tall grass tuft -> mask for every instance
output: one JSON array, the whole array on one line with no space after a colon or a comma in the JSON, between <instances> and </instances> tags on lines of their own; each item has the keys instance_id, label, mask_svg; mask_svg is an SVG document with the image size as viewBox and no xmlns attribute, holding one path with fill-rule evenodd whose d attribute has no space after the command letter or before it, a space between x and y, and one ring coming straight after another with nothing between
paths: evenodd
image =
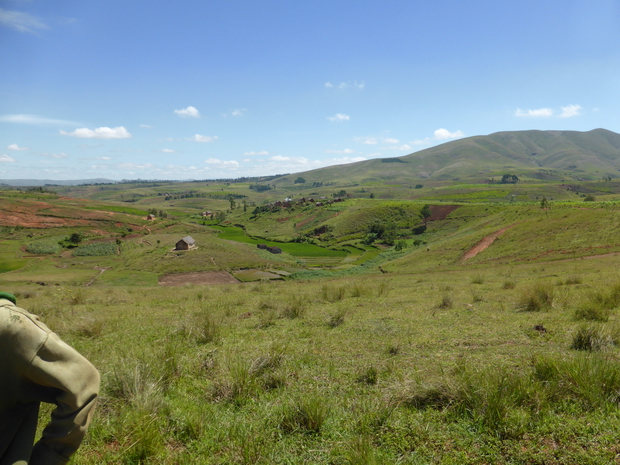
<instances>
[{"instance_id":1,"label":"tall grass tuft","mask_svg":"<svg viewBox=\"0 0 620 465\"><path fill-rule=\"evenodd\" d=\"M281 311L281 315L286 318L293 319L297 318L301 318L305 315L306 309L306 302L303 296L295 294L289 298L288 302L284 305Z\"/></svg>"},{"instance_id":2,"label":"tall grass tuft","mask_svg":"<svg viewBox=\"0 0 620 465\"><path fill-rule=\"evenodd\" d=\"M313 434L319 434L329 414L329 407L325 399L316 394L309 394L288 401L283 407L282 413L279 422L279 426L281 430L287 433L292 433L299 432Z\"/></svg>"},{"instance_id":3,"label":"tall grass tuft","mask_svg":"<svg viewBox=\"0 0 620 465\"><path fill-rule=\"evenodd\" d=\"M572 349L586 351L598 351L608 347L610 347L618 345L620 335L616 331L610 330L606 330L600 326L596 325L590 325L586 324L579 327L573 336L571 346Z\"/></svg>"},{"instance_id":4,"label":"tall grass tuft","mask_svg":"<svg viewBox=\"0 0 620 465\"><path fill-rule=\"evenodd\" d=\"M552 308L555 296L555 291L553 285L549 283L538 283L527 289L525 289L518 302L517 308L523 311L533 312L546 311Z\"/></svg>"},{"instance_id":5,"label":"tall grass tuft","mask_svg":"<svg viewBox=\"0 0 620 465\"><path fill-rule=\"evenodd\" d=\"M347 312L345 308L339 308L336 312L332 313L329 317L327 322L327 326L331 328L335 328L341 325L345 322L345 317Z\"/></svg>"},{"instance_id":6,"label":"tall grass tuft","mask_svg":"<svg viewBox=\"0 0 620 465\"><path fill-rule=\"evenodd\" d=\"M360 370L356 377L356 381L363 384L372 385L376 385L378 381L378 370L373 365L369 365Z\"/></svg>"},{"instance_id":7,"label":"tall grass tuft","mask_svg":"<svg viewBox=\"0 0 620 465\"><path fill-rule=\"evenodd\" d=\"M346 295L346 288L342 286L327 285L323 285L321 289L321 294L324 301L330 302L334 302L339 301L344 299Z\"/></svg>"}]
</instances>

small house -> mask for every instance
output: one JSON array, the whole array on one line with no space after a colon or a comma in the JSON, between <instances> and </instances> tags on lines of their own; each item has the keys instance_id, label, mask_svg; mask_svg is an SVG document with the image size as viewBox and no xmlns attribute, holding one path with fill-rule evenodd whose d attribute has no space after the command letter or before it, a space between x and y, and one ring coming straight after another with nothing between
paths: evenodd
<instances>
[{"instance_id":1,"label":"small house","mask_svg":"<svg viewBox=\"0 0 620 465\"><path fill-rule=\"evenodd\" d=\"M263 250L267 249L267 245L265 244L258 244L257 247L259 249L265 249Z\"/></svg>"},{"instance_id":2,"label":"small house","mask_svg":"<svg viewBox=\"0 0 620 465\"><path fill-rule=\"evenodd\" d=\"M149 214L146 218L146 220L153 220L157 217L153 214Z\"/></svg>"},{"instance_id":3,"label":"small house","mask_svg":"<svg viewBox=\"0 0 620 465\"><path fill-rule=\"evenodd\" d=\"M282 252L281 248L274 246L270 247L267 247L267 250L273 254L278 254L282 253Z\"/></svg>"},{"instance_id":4,"label":"small house","mask_svg":"<svg viewBox=\"0 0 620 465\"><path fill-rule=\"evenodd\" d=\"M195 247L195 240L190 236L186 236L180 240L176 243L175 250L188 250Z\"/></svg>"}]
</instances>

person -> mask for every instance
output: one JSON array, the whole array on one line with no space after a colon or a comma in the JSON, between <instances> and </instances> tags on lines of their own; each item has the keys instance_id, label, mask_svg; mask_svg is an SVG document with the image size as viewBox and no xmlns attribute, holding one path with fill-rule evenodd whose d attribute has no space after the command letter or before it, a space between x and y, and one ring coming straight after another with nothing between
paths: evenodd
<instances>
[{"instance_id":1,"label":"person","mask_svg":"<svg viewBox=\"0 0 620 465\"><path fill-rule=\"evenodd\" d=\"M98 394L100 381L99 373L89 361L64 342L34 315L16 306L16 298L11 294L0 291L0 465L54 465L67 463L82 441L90 422ZM41 438L34 445L40 402L56 404L49 422L43 430Z\"/></svg>"}]
</instances>

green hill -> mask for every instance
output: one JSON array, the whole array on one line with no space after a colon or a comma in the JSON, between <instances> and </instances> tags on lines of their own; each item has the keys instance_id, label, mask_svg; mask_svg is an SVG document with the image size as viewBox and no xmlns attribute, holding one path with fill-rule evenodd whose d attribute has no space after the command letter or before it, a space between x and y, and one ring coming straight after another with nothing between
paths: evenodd
<instances>
[{"instance_id":1,"label":"green hill","mask_svg":"<svg viewBox=\"0 0 620 465\"><path fill-rule=\"evenodd\" d=\"M522 131L500 132L485 136L475 136L450 142L398 158L376 159L314 170L300 174L309 182L372 182L424 180L443 181L461 179L477 180L501 177L505 173L515 173L521 176L539 178L552 175L558 178L567 177L571 179L599 179L606 176L617 177L620 166L620 135L602 128L586 132L570 131ZM293 178L298 177L298 173L278 179L275 184L291 183Z\"/></svg>"}]
</instances>

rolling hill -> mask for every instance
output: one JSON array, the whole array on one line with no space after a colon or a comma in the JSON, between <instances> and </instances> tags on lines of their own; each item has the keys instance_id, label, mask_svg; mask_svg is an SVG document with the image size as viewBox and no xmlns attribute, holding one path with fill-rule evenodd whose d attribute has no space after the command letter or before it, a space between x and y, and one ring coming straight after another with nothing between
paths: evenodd
<instances>
[{"instance_id":1,"label":"rolling hill","mask_svg":"<svg viewBox=\"0 0 620 465\"><path fill-rule=\"evenodd\" d=\"M512 173L525 177L538 178L552 176L559 178L566 177L574 179L598 179L609 176L615 178L620 176L620 134L604 129L596 129L588 132L568 131L541 131L537 130L500 132L485 136L474 136L450 142L401 157L377 159L313 170L300 174L308 182L340 182L344 181L364 183L394 181L429 180L433 181L462 180L477 180L501 177L504 173ZM290 183L298 173L278 179L275 183Z\"/></svg>"}]
</instances>

